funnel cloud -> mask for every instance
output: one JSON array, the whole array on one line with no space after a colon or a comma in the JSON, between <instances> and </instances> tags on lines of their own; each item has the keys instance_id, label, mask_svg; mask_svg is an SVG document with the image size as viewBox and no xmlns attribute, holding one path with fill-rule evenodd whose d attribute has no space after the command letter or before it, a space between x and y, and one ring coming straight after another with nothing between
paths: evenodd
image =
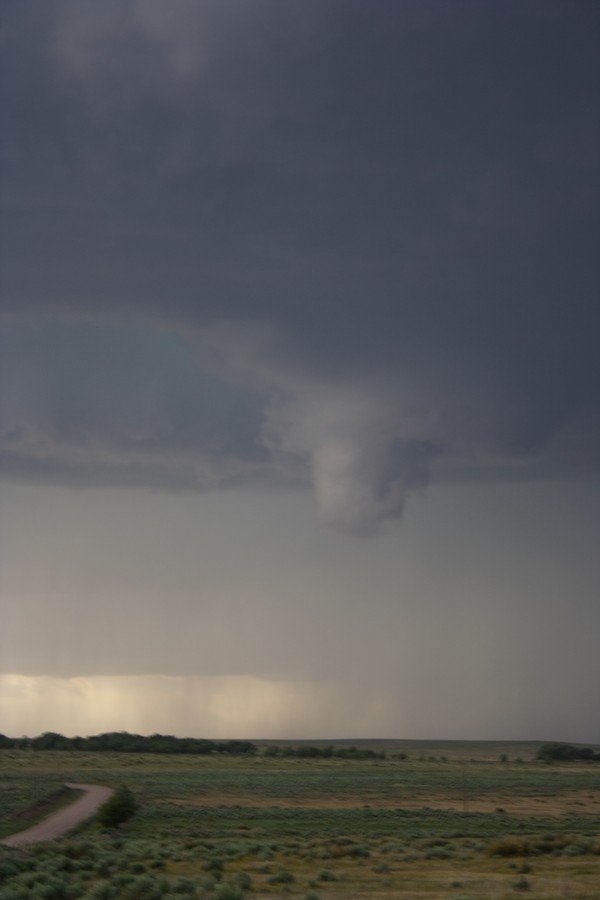
<instances>
[{"instance_id":1,"label":"funnel cloud","mask_svg":"<svg viewBox=\"0 0 600 900\"><path fill-rule=\"evenodd\" d=\"M43 705L75 724L83 695L73 679L141 679L122 689L141 697L143 679L171 679L165 695L191 696L195 679L231 713L219 720L212 699L197 706L216 736L229 736L242 709L255 709L257 728L279 732L268 712L297 696L300 725L280 713L289 733L325 732L335 705L340 736L356 727L349 699L361 695L370 733L411 736L463 734L594 740L592 688L600 674L588 637L599 626L596 605L600 454L598 219L600 204L598 100L600 13L593 3L409 0L402 2L231 0L121 0L115 2L7 0L3 10L1 111L8 136L0 148L3 278L0 297L0 600L3 607L2 704L18 691L31 730ZM555 678L558 657L577 661L578 677ZM93 681L84 690L116 698L116 682ZM80 653L88 618L104 638ZM423 656L440 660L435 677L419 668ZM261 702L242 704L238 697L253 689ZM455 711L465 693L471 715ZM480 650L468 642L473 622Z\"/></svg>"}]
</instances>

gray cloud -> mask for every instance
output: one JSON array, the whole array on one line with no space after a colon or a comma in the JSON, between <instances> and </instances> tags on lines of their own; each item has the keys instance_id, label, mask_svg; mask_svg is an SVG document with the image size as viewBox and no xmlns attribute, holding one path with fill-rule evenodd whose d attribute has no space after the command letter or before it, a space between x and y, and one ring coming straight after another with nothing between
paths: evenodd
<instances>
[{"instance_id":1,"label":"gray cloud","mask_svg":"<svg viewBox=\"0 0 600 900\"><path fill-rule=\"evenodd\" d=\"M249 387L235 386L197 369L184 345L173 336L153 330L70 324L7 328L0 336L2 383L0 390L2 449L0 464L4 477L20 480L55 481L80 485L133 485L179 489L213 489L260 476L268 461L260 439L262 397Z\"/></svg>"},{"instance_id":2,"label":"gray cloud","mask_svg":"<svg viewBox=\"0 0 600 900\"><path fill-rule=\"evenodd\" d=\"M207 488L255 478L312 482L322 517L354 533L370 533L402 512L407 494L434 479L597 475L599 415L597 232L599 202L597 97L599 16L593 5L562 3L408 3L310 2L285 6L275 2L56 2L39 7L27 2L6 4L4 104L13 127L2 158L6 272L1 309L6 332L1 419L3 476L82 483ZM14 323L55 322L38 343L15 343ZM101 355L118 344L120 328L126 335L116 359Z\"/></svg>"}]
</instances>

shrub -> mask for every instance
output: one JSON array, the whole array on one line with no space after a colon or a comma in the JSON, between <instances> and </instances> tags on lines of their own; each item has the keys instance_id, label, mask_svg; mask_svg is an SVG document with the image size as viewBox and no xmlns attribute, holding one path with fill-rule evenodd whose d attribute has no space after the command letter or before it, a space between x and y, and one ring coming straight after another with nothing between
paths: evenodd
<instances>
[{"instance_id":1,"label":"shrub","mask_svg":"<svg viewBox=\"0 0 600 900\"><path fill-rule=\"evenodd\" d=\"M282 870L269 877L268 882L271 884L289 884L293 883L295 879L293 874L286 870Z\"/></svg>"},{"instance_id":2,"label":"shrub","mask_svg":"<svg viewBox=\"0 0 600 900\"><path fill-rule=\"evenodd\" d=\"M318 877L320 882L332 882L337 881L337 877L335 873L328 869L325 869L320 872Z\"/></svg>"},{"instance_id":3,"label":"shrub","mask_svg":"<svg viewBox=\"0 0 600 900\"><path fill-rule=\"evenodd\" d=\"M183 877L179 877L170 887L170 891L174 894L181 895L194 895L196 891L196 883L191 879Z\"/></svg>"},{"instance_id":4,"label":"shrub","mask_svg":"<svg viewBox=\"0 0 600 900\"><path fill-rule=\"evenodd\" d=\"M214 877L220 878L222 874L223 870L223 861L218 858L213 858L204 863L202 867L204 871L211 873Z\"/></svg>"},{"instance_id":5,"label":"shrub","mask_svg":"<svg viewBox=\"0 0 600 900\"><path fill-rule=\"evenodd\" d=\"M244 871L240 871L235 875L233 879L233 883L244 890L249 890L252 886L252 878L248 873Z\"/></svg>"},{"instance_id":6,"label":"shrub","mask_svg":"<svg viewBox=\"0 0 600 900\"><path fill-rule=\"evenodd\" d=\"M38 888L38 895L45 900L66 900L69 896L68 889L63 882L52 879L47 881L46 883Z\"/></svg>"},{"instance_id":7,"label":"shrub","mask_svg":"<svg viewBox=\"0 0 600 900\"><path fill-rule=\"evenodd\" d=\"M244 894L244 890L238 885L227 883L219 886L215 895L215 900L243 900Z\"/></svg>"},{"instance_id":8,"label":"shrub","mask_svg":"<svg viewBox=\"0 0 600 900\"><path fill-rule=\"evenodd\" d=\"M164 884L157 881L148 875L144 875L135 879L127 885L119 895L119 900L161 900L164 892Z\"/></svg>"},{"instance_id":9,"label":"shrub","mask_svg":"<svg viewBox=\"0 0 600 900\"><path fill-rule=\"evenodd\" d=\"M451 858L453 855L452 851L441 847L435 847L428 850L425 855L425 859L436 859L443 860Z\"/></svg>"},{"instance_id":10,"label":"shrub","mask_svg":"<svg viewBox=\"0 0 600 900\"><path fill-rule=\"evenodd\" d=\"M508 836L499 839L493 842L488 846L487 851L488 855L505 857L526 856L530 854L531 850L529 842L526 839L514 836Z\"/></svg>"},{"instance_id":11,"label":"shrub","mask_svg":"<svg viewBox=\"0 0 600 900\"><path fill-rule=\"evenodd\" d=\"M370 850L366 846L362 845L357 845L359 846L354 846L348 849L347 854L349 857L358 858L366 858L370 857Z\"/></svg>"},{"instance_id":12,"label":"shrub","mask_svg":"<svg viewBox=\"0 0 600 900\"><path fill-rule=\"evenodd\" d=\"M16 863L11 861L9 861L0 863L0 883L11 878L16 875L20 872L20 867Z\"/></svg>"},{"instance_id":13,"label":"shrub","mask_svg":"<svg viewBox=\"0 0 600 900\"><path fill-rule=\"evenodd\" d=\"M117 827L133 816L137 809L137 804L130 790L124 784L116 789L112 795L100 808L96 817L103 828L112 828Z\"/></svg>"},{"instance_id":14,"label":"shrub","mask_svg":"<svg viewBox=\"0 0 600 900\"><path fill-rule=\"evenodd\" d=\"M90 889L84 896L84 900L114 900L115 896L115 891L109 882L100 882Z\"/></svg>"}]
</instances>

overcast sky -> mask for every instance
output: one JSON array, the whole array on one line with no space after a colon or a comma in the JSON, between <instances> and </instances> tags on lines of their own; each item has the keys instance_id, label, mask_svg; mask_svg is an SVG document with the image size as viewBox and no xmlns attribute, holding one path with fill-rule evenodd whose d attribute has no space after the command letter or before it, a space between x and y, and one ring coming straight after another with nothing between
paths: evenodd
<instances>
[{"instance_id":1,"label":"overcast sky","mask_svg":"<svg viewBox=\"0 0 600 900\"><path fill-rule=\"evenodd\" d=\"M2 5L2 276L0 316L0 731L11 734L159 731L210 737L349 737L559 739L600 743L600 321L598 264L600 191L600 7L589 0L97 0L6 0Z\"/></svg>"}]
</instances>

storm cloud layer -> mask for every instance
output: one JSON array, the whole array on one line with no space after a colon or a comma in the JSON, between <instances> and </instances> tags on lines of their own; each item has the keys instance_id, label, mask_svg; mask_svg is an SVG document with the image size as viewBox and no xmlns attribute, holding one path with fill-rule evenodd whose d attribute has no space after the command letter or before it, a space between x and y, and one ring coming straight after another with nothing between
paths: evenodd
<instances>
[{"instance_id":1,"label":"storm cloud layer","mask_svg":"<svg viewBox=\"0 0 600 900\"><path fill-rule=\"evenodd\" d=\"M0 349L0 467L5 480L209 491L242 484L312 486L321 519L355 534L372 534L401 515L407 496L434 481L597 477L600 457L600 374L598 292L599 127L598 108L600 13L595 4L566 2L304 1L247 0L53 0L43 4L22 0L3 4L2 114L8 134L2 145L3 267Z\"/></svg>"},{"instance_id":2,"label":"storm cloud layer","mask_svg":"<svg viewBox=\"0 0 600 900\"><path fill-rule=\"evenodd\" d=\"M208 737L437 737L598 741L600 471L599 308L600 6L584 0L3 0L0 12L0 204L0 728L4 733L162 731Z\"/></svg>"}]
</instances>

